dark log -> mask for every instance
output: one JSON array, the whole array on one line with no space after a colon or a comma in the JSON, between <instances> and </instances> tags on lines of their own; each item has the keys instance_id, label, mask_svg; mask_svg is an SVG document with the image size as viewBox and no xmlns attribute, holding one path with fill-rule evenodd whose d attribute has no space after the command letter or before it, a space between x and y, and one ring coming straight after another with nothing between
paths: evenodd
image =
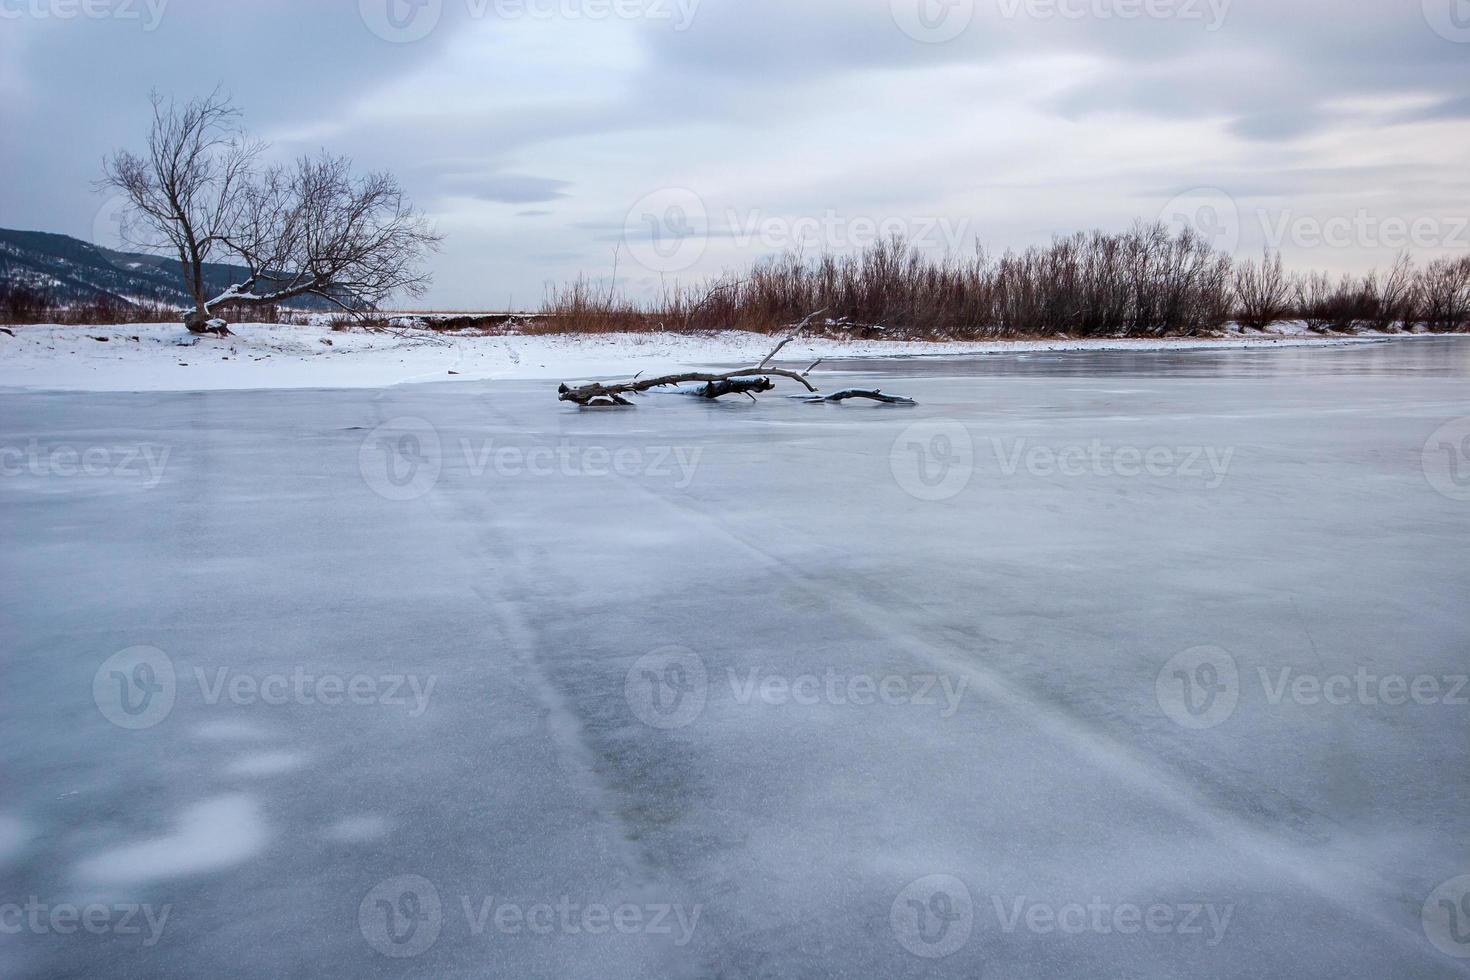
<instances>
[{"instance_id":1,"label":"dark log","mask_svg":"<svg viewBox=\"0 0 1470 980\"><path fill-rule=\"evenodd\" d=\"M756 377L754 378L737 378L706 383L703 387L687 392L691 396L712 400L731 394L745 394L753 398L755 393L765 392L774 389L774 383L767 377Z\"/></svg>"},{"instance_id":2,"label":"dark log","mask_svg":"<svg viewBox=\"0 0 1470 980\"><path fill-rule=\"evenodd\" d=\"M872 400L888 404L905 405L917 405L915 401L909 398L885 393L880 390L852 389L846 389L825 395L819 394L790 396L799 399L806 403L840 403L846 400L855 398Z\"/></svg>"},{"instance_id":3,"label":"dark log","mask_svg":"<svg viewBox=\"0 0 1470 980\"><path fill-rule=\"evenodd\" d=\"M594 383L573 388L564 384L559 387L559 400L572 402L589 407L600 404L631 405L621 395L641 393L657 388L692 383L703 383L705 387L690 394L712 399L727 394L770 390L775 386L768 376L774 375L797 381L814 394L817 390L802 375L786 370L768 368L758 373L754 368L721 374L695 373L679 374L612 384Z\"/></svg>"},{"instance_id":4,"label":"dark log","mask_svg":"<svg viewBox=\"0 0 1470 980\"><path fill-rule=\"evenodd\" d=\"M583 386L573 390L563 383L559 388L559 400L572 401L584 407L633 407L631 403L613 388L596 385Z\"/></svg>"}]
</instances>

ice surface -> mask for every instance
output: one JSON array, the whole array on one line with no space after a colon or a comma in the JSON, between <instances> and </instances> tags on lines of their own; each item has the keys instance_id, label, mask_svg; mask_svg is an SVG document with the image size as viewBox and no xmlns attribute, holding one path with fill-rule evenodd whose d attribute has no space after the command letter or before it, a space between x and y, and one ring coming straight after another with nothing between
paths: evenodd
<instances>
[{"instance_id":1,"label":"ice surface","mask_svg":"<svg viewBox=\"0 0 1470 980\"><path fill-rule=\"evenodd\" d=\"M295 771L308 765L309 757L305 753L283 752L265 752L249 754L238 758L228 764L227 771L232 774L247 776L270 776Z\"/></svg>"},{"instance_id":2,"label":"ice surface","mask_svg":"<svg viewBox=\"0 0 1470 980\"><path fill-rule=\"evenodd\" d=\"M830 361L827 387L880 387L918 398L918 408L646 398L635 411L576 412L541 381L455 382L378 390L0 395L0 447L93 447L167 446L163 478L32 473L0 479L3 652L2 810L32 837L0 872L0 901L66 901L92 881L171 914L155 946L127 934L8 934L8 976L400 977L1465 977L1456 880L1470 872L1470 708L1440 695L1423 703L1274 696L1279 676L1443 678L1470 672L1470 500L1459 498L1457 421L1470 415L1470 342L1456 337L1307 350L1005 355L972 360ZM108 702L104 661L127 683L174 681L172 705ZM554 911L559 902L644 915L636 929L593 932ZM1219 702L1186 701L1180 676L1232 688ZM237 769L242 759L292 759L271 775ZM1170 465L1126 473L1151 451L1168 450ZM1202 672L1221 651L1235 681ZM663 907L669 931L650 929L648 910ZM1159 929L1125 928L1153 909Z\"/></svg>"},{"instance_id":3,"label":"ice surface","mask_svg":"<svg viewBox=\"0 0 1470 980\"><path fill-rule=\"evenodd\" d=\"M326 836L334 840L352 843L362 843L372 841L386 836L392 828L390 822L381 817L373 815L353 815L338 820L327 829Z\"/></svg>"},{"instance_id":4,"label":"ice surface","mask_svg":"<svg viewBox=\"0 0 1470 980\"><path fill-rule=\"evenodd\" d=\"M22 821L7 814L0 814L0 863L9 862L23 850L30 837L30 831Z\"/></svg>"}]
</instances>

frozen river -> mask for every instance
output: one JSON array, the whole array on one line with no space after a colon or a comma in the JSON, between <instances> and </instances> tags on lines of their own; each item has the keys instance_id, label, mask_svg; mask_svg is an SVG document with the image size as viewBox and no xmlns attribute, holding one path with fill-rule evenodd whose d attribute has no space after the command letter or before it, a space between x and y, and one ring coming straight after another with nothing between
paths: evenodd
<instances>
[{"instance_id":1,"label":"frozen river","mask_svg":"<svg viewBox=\"0 0 1470 980\"><path fill-rule=\"evenodd\" d=\"M1 395L0 977L460 977L1465 977L1470 969L1470 341L1418 339L1336 349L1009 356L826 364L824 383L877 385L917 398L918 408L648 397L636 411L580 412L558 403L547 382L453 383L341 391Z\"/></svg>"}]
</instances>

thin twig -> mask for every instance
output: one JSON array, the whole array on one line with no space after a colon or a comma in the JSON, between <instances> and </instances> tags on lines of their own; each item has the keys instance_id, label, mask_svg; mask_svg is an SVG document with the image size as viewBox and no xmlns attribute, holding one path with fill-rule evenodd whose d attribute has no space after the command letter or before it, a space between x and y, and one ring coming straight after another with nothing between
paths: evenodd
<instances>
[{"instance_id":1,"label":"thin twig","mask_svg":"<svg viewBox=\"0 0 1470 980\"><path fill-rule=\"evenodd\" d=\"M823 309L809 314L795 326L792 333L780 342L764 360L757 366L757 370L765 368L779 353L783 348L798 338L812 320L827 310Z\"/></svg>"}]
</instances>

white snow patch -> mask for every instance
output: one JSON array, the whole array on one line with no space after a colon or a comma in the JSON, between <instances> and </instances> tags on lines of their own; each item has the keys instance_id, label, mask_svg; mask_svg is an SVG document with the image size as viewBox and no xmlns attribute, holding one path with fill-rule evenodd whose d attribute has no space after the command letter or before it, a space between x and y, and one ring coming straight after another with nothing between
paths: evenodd
<instances>
[{"instance_id":1,"label":"white snow patch","mask_svg":"<svg viewBox=\"0 0 1470 980\"><path fill-rule=\"evenodd\" d=\"M215 798L192 806L182 812L173 835L126 845L84 859L74 868L77 876L89 882L132 884L223 869L241 863L262 850L268 836L264 822L253 799L244 793Z\"/></svg>"},{"instance_id":2,"label":"white snow patch","mask_svg":"<svg viewBox=\"0 0 1470 980\"><path fill-rule=\"evenodd\" d=\"M704 335L655 334L460 336L404 328L390 333L334 332L324 324L296 325L234 324L235 337L202 339L189 335L179 323L113 326L23 326L11 328L15 337L0 335L0 388L106 391L171 391L379 387L403 383L458 380L521 379L574 381L759 362L775 344L770 335L735 332ZM1070 339L942 343L817 339L801 339L783 350L780 363L803 368L818 359L969 355L1024 352L1185 350L1364 343L1376 337L1330 338L1298 336L1295 328L1279 335L1234 335L1224 339L1096 340Z\"/></svg>"}]
</instances>

